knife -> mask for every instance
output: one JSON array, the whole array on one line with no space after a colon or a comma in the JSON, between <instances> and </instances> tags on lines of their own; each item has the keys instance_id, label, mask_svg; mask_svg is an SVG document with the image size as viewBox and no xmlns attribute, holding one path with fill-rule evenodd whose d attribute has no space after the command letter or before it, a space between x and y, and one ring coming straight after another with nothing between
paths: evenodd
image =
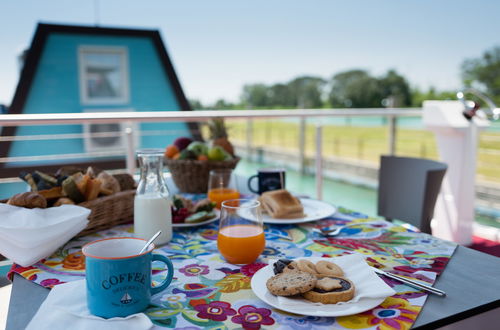
<instances>
[{"instance_id":1,"label":"knife","mask_svg":"<svg viewBox=\"0 0 500 330\"><path fill-rule=\"evenodd\" d=\"M406 284L412 287L429 292L435 294L439 296L446 296L446 293L443 291L428 285L422 284L417 282L392 273L381 270L374 267L371 268L376 272L374 273L376 273L396 280Z\"/></svg>"}]
</instances>

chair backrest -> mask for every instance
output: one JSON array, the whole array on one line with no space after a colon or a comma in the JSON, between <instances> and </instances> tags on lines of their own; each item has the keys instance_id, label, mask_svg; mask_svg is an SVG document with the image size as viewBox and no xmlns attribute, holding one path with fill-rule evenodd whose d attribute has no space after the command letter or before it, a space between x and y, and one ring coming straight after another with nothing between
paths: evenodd
<instances>
[{"instance_id":1,"label":"chair backrest","mask_svg":"<svg viewBox=\"0 0 500 330\"><path fill-rule=\"evenodd\" d=\"M443 163L426 159L405 157L387 156L382 156L379 173L378 204L378 215L390 219L398 219L409 223L426 233L431 233L430 223L434 213L434 209L441 186L443 178L447 169L447 165Z\"/></svg>"}]
</instances>

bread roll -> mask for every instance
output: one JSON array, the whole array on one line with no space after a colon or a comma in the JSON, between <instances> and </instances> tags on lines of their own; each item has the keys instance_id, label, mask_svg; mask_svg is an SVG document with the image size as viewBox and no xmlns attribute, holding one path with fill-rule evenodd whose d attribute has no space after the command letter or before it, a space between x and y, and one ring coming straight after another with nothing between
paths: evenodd
<instances>
[{"instance_id":1,"label":"bread roll","mask_svg":"<svg viewBox=\"0 0 500 330\"><path fill-rule=\"evenodd\" d=\"M69 198L65 197L61 197L55 202L53 206L55 207L63 205L72 205L76 204Z\"/></svg>"},{"instance_id":2,"label":"bread roll","mask_svg":"<svg viewBox=\"0 0 500 330\"><path fill-rule=\"evenodd\" d=\"M126 173L121 173L119 174L114 174L113 177L118 180L120 187L121 191L129 190L131 189L135 189L135 181L134 179L130 174Z\"/></svg>"},{"instance_id":3,"label":"bread roll","mask_svg":"<svg viewBox=\"0 0 500 330\"><path fill-rule=\"evenodd\" d=\"M97 177L97 179L99 179L101 183L101 192L104 194L108 195L116 193L120 191L121 191L120 185L117 179L111 175L106 172L102 171Z\"/></svg>"},{"instance_id":4,"label":"bread roll","mask_svg":"<svg viewBox=\"0 0 500 330\"><path fill-rule=\"evenodd\" d=\"M30 208L47 208L47 201L45 197L35 192L26 192L24 193L20 193L13 196L8 200L7 204L21 207Z\"/></svg>"}]
</instances>

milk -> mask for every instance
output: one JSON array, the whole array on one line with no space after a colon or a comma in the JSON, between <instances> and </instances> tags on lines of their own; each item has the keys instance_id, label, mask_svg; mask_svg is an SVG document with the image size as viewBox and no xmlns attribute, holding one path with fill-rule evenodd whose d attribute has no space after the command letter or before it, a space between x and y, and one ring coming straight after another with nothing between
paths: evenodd
<instances>
[{"instance_id":1,"label":"milk","mask_svg":"<svg viewBox=\"0 0 500 330\"><path fill-rule=\"evenodd\" d=\"M155 244L158 245L164 244L170 241L172 237L172 217L170 200L166 197L161 197L156 194L146 194L144 195L136 195L134 202L134 231L137 237L148 239L152 237L158 230L162 231L161 235L155 240Z\"/></svg>"}]
</instances>

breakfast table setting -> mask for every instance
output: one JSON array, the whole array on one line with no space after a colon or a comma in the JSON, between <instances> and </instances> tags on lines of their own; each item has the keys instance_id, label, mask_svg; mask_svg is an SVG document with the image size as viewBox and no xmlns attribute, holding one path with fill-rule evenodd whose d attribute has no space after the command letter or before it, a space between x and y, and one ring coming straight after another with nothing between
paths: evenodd
<instances>
[{"instance_id":1,"label":"breakfast table setting","mask_svg":"<svg viewBox=\"0 0 500 330\"><path fill-rule=\"evenodd\" d=\"M156 249L155 253L167 256L174 265L173 279L168 288L152 297L151 303L144 312L150 322L143 323L144 327L188 329L215 328L259 328L376 329L433 328L448 317L448 322L462 318L459 313L434 313L432 306L423 319L426 305L455 307L467 317L467 309L477 309L482 306L487 310L498 305L498 295L490 290L483 290L486 296L489 291L491 297L482 297L480 302L468 302L475 308L461 306L465 302L455 297L461 283L437 282L450 260L460 262L454 267L463 267L463 263L484 263L479 281L487 280L490 273L498 269L498 263L492 266L483 254L458 246L460 253L459 260L453 260L453 255L457 248L455 244L393 224L384 220L372 218L338 206L334 213L318 221L284 224L265 223L265 249L256 261L250 264L239 266L227 263L217 250L218 221L208 224L174 229L172 240L167 244ZM301 310L287 304L284 308L259 299L252 285L254 275L274 260L283 259L318 258L333 258L357 255L366 261L367 265L431 285L446 289L446 297L433 295L384 276L379 277L394 292L379 304L367 310L350 315L332 316L321 316L302 315ZM80 281L85 278L85 258L80 251L85 244L103 238L133 236L133 226L125 224L71 240L52 255L28 267L24 267L14 264L10 273L14 278L14 288L9 312L8 329L23 328L30 322L38 307L22 310L35 295L41 304L48 291L62 284ZM167 274L162 268L153 266L152 275L153 283L160 283ZM462 282L469 283L469 287L479 287L467 280L479 269L475 267L464 273ZM336 236L323 235L321 228L341 228ZM498 281L489 283L498 289ZM449 270L451 276L457 276L456 271ZM265 284L257 283L257 287L265 288ZM454 291L447 290L450 284ZM20 317L24 313L32 316Z\"/></svg>"},{"instance_id":2,"label":"breakfast table setting","mask_svg":"<svg viewBox=\"0 0 500 330\"><path fill-rule=\"evenodd\" d=\"M0 207L0 212L10 219L0 226L0 252L14 261L8 276L13 282L6 329L153 329L169 328L183 329L432 329L500 308L500 262L495 258L421 232L410 226L404 226L287 190L285 184L286 170L279 168L261 168L251 177L236 174L233 170L239 159L218 149L214 155L228 157L211 163L201 158L207 154L208 146L184 139L185 157L199 157L193 160L177 159L183 156L176 145L167 147L165 154L160 149L146 149L137 151L142 174L135 180L112 175L91 168L61 177L35 173L22 176L32 183L35 191L41 184L32 178L48 180L49 187L40 193L54 206L25 208L30 193L16 195ZM54 205L69 196L81 203ZM162 167L164 159L171 172L165 177ZM114 222L102 222L113 216Z\"/></svg>"}]
</instances>

